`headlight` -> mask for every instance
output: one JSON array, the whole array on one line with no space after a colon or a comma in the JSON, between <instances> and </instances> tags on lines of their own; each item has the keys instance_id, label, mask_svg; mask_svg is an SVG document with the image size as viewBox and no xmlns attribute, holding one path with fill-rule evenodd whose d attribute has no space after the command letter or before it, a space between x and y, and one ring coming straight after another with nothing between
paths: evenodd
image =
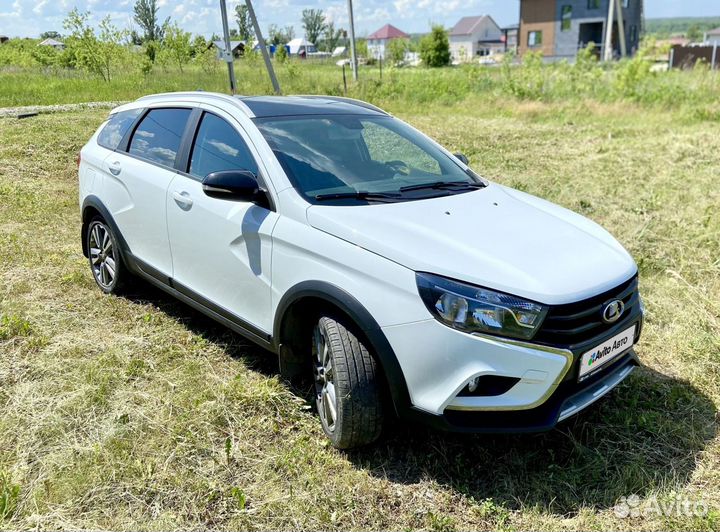
<instances>
[{"instance_id":1,"label":"headlight","mask_svg":"<svg viewBox=\"0 0 720 532\"><path fill-rule=\"evenodd\" d=\"M426 273L417 273L416 277L420 295L429 310L438 320L451 327L468 332L480 332L522 339L531 339L543 321L548 310L546 306L511 295L482 288Z\"/></svg>"}]
</instances>

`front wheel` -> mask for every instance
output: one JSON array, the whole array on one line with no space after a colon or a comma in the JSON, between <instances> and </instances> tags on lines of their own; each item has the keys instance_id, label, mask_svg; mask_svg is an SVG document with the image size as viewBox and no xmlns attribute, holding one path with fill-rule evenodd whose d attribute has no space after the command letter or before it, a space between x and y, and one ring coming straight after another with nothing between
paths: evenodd
<instances>
[{"instance_id":1,"label":"front wheel","mask_svg":"<svg viewBox=\"0 0 720 532\"><path fill-rule=\"evenodd\" d=\"M313 364L315 380L316 404L324 432L337 448L348 449L372 443L381 435L383 416L379 367L365 345L341 323L327 316L322 316L313 329Z\"/></svg>"}]
</instances>

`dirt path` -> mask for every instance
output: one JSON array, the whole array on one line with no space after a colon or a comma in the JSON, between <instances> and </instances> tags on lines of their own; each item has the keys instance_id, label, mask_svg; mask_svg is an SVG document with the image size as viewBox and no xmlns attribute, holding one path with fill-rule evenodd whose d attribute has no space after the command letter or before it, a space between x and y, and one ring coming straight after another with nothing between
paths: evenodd
<instances>
[{"instance_id":1,"label":"dirt path","mask_svg":"<svg viewBox=\"0 0 720 532\"><path fill-rule=\"evenodd\" d=\"M11 117L15 117L28 114L38 113L46 113L65 112L89 109L111 109L125 102L85 102L87 103L64 104L37 106L11 107L0 108L0 118Z\"/></svg>"}]
</instances>

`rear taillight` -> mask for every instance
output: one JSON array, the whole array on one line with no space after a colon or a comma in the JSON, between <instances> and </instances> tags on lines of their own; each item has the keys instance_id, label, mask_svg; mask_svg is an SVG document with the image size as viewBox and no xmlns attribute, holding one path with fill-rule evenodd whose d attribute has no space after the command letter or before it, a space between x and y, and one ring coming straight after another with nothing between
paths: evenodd
<instances>
[{"instance_id":1,"label":"rear taillight","mask_svg":"<svg viewBox=\"0 0 720 532\"><path fill-rule=\"evenodd\" d=\"M76 158L76 162L78 167L78 169L81 163L81 153L78 153L77 157Z\"/></svg>"}]
</instances>

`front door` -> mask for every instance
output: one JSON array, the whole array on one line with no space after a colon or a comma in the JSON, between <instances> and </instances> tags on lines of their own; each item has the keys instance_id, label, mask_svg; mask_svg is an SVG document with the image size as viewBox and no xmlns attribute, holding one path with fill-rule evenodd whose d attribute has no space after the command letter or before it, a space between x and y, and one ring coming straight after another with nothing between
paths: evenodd
<instances>
[{"instance_id":1,"label":"front door","mask_svg":"<svg viewBox=\"0 0 720 532\"><path fill-rule=\"evenodd\" d=\"M168 190L167 201L168 231L173 262L173 283L177 289L224 314L229 314L262 333L270 334L272 330L271 309L271 234L277 219L277 213L252 203L206 197L202 189L201 179L213 172L227 170L250 170L257 176L259 171L255 156L240 127L233 119L205 111L200 121L190 155L188 171L175 177Z\"/></svg>"}]
</instances>

